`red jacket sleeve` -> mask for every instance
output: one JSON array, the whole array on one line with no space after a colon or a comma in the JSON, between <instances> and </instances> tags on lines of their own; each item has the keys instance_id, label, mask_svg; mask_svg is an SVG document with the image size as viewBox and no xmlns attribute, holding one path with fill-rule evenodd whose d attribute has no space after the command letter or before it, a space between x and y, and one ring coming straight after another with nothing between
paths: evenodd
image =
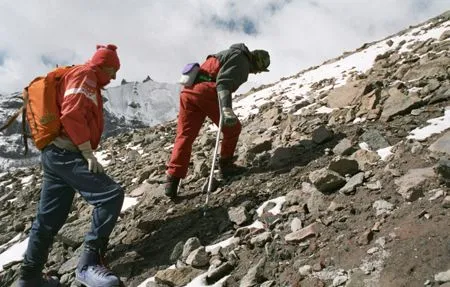
<instances>
[{"instance_id":1,"label":"red jacket sleeve","mask_svg":"<svg viewBox=\"0 0 450 287\"><path fill-rule=\"evenodd\" d=\"M76 145L83 143L91 139L90 128L88 124L87 115L93 110L97 109L98 104L96 95L97 91L97 81L94 71L84 71L78 73L66 75L65 86L62 90L61 113L61 122L65 131L73 143Z\"/></svg>"}]
</instances>

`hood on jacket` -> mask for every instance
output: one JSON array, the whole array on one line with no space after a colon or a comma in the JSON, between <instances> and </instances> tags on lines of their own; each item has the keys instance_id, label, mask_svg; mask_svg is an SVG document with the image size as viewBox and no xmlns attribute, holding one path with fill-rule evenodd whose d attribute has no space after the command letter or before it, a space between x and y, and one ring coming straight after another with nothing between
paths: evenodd
<instances>
[{"instance_id":1,"label":"hood on jacket","mask_svg":"<svg viewBox=\"0 0 450 287\"><path fill-rule=\"evenodd\" d=\"M250 66L250 73L255 73L259 72L268 71L267 67L268 67L270 63L270 59L268 55L268 52L263 50L256 50L252 52L251 52L245 44L241 43L237 43L230 46L230 49L233 49L241 51L246 55L249 60ZM265 59L264 64L261 64L261 57L259 57L261 53L258 52L264 52L264 61ZM257 53L252 53L255 52Z\"/></svg>"},{"instance_id":2,"label":"hood on jacket","mask_svg":"<svg viewBox=\"0 0 450 287\"><path fill-rule=\"evenodd\" d=\"M237 43L230 46L230 49L234 49L242 51L248 58L251 61L252 56L250 51L246 45L242 43Z\"/></svg>"},{"instance_id":3,"label":"hood on jacket","mask_svg":"<svg viewBox=\"0 0 450 287\"><path fill-rule=\"evenodd\" d=\"M96 51L88 63L89 65L93 67L96 73L97 79L101 87L106 86L111 81L111 77L101 69L106 67L113 68L117 72L120 68L120 61L116 51L118 47L112 44L105 45L107 46L101 45L97 45L97 50Z\"/></svg>"}]
</instances>

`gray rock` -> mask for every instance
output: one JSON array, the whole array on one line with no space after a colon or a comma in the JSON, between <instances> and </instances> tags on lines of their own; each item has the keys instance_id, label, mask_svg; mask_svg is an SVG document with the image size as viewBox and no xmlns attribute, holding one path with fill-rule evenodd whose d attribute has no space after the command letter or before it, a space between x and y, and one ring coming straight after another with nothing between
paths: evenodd
<instances>
[{"instance_id":1,"label":"gray rock","mask_svg":"<svg viewBox=\"0 0 450 287\"><path fill-rule=\"evenodd\" d=\"M267 259L263 258L259 260L259 262L251 267L244 277L242 278L240 282L239 287L253 287L258 286L258 283L260 279L263 275L263 270L266 260Z\"/></svg>"},{"instance_id":2,"label":"gray rock","mask_svg":"<svg viewBox=\"0 0 450 287\"><path fill-rule=\"evenodd\" d=\"M303 224L300 218L296 217L292 220L292 221L290 225L291 227L291 231L294 232L295 232L299 230L303 227Z\"/></svg>"},{"instance_id":3,"label":"gray rock","mask_svg":"<svg viewBox=\"0 0 450 287\"><path fill-rule=\"evenodd\" d=\"M417 96L411 95L413 96L405 96L402 92L395 88L390 88L389 93L390 97L386 100L383 106L383 111L380 118L381 120L386 122L390 120L395 116L410 112L414 108L420 105L421 99Z\"/></svg>"},{"instance_id":4,"label":"gray rock","mask_svg":"<svg viewBox=\"0 0 450 287\"><path fill-rule=\"evenodd\" d=\"M337 190L345 185L346 181L342 176L335 172L330 170L324 169L320 169L310 173L309 178L310 180L319 191L326 193L332 192Z\"/></svg>"},{"instance_id":5,"label":"gray rock","mask_svg":"<svg viewBox=\"0 0 450 287\"><path fill-rule=\"evenodd\" d=\"M319 228L318 223L315 222L295 232L290 233L285 236L285 238L286 242L291 243L298 243L303 241L311 237L317 236L319 232Z\"/></svg>"},{"instance_id":6,"label":"gray rock","mask_svg":"<svg viewBox=\"0 0 450 287\"><path fill-rule=\"evenodd\" d=\"M303 192L302 189L294 189L296 190L292 190L286 194L286 203L289 205L301 204L305 203L308 197L308 195Z\"/></svg>"},{"instance_id":7,"label":"gray rock","mask_svg":"<svg viewBox=\"0 0 450 287\"><path fill-rule=\"evenodd\" d=\"M237 225L241 225L247 222L250 218L250 217L245 207L243 206L239 206L237 207L231 207L228 211L228 215L231 221L237 224Z\"/></svg>"},{"instance_id":8,"label":"gray rock","mask_svg":"<svg viewBox=\"0 0 450 287\"><path fill-rule=\"evenodd\" d=\"M248 152L254 153L256 154L261 153L265 151L269 151L272 147L272 143L273 141L272 137L267 136L263 136L256 139L251 143L251 147L248 150Z\"/></svg>"},{"instance_id":9,"label":"gray rock","mask_svg":"<svg viewBox=\"0 0 450 287\"><path fill-rule=\"evenodd\" d=\"M206 159L202 159L204 160L200 160L194 161L194 173L200 176L201 177L205 177L209 175L210 169L207 163Z\"/></svg>"},{"instance_id":10,"label":"gray rock","mask_svg":"<svg viewBox=\"0 0 450 287\"><path fill-rule=\"evenodd\" d=\"M370 129L364 133L360 136L360 140L368 144L368 145L372 150L376 150L390 146L389 142L388 142L378 130Z\"/></svg>"},{"instance_id":11,"label":"gray rock","mask_svg":"<svg viewBox=\"0 0 450 287\"><path fill-rule=\"evenodd\" d=\"M206 251L204 246L201 246L190 253L186 260L186 264L190 265L193 267L203 267L208 265L209 263L210 258L207 252Z\"/></svg>"},{"instance_id":12,"label":"gray rock","mask_svg":"<svg viewBox=\"0 0 450 287\"><path fill-rule=\"evenodd\" d=\"M448 84L444 85L440 87L437 91L430 95L426 97L425 98L425 99L429 99L429 104L432 104L444 101L450 98L450 85Z\"/></svg>"},{"instance_id":13,"label":"gray rock","mask_svg":"<svg viewBox=\"0 0 450 287\"><path fill-rule=\"evenodd\" d=\"M170 286L184 286L198 276L204 272L199 269L194 268L190 266L185 266L187 267L182 267L174 269L167 269L158 271L155 276L155 281L158 283L166 284Z\"/></svg>"},{"instance_id":14,"label":"gray rock","mask_svg":"<svg viewBox=\"0 0 450 287\"><path fill-rule=\"evenodd\" d=\"M207 284L211 284L216 282L225 276L229 274L233 271L234 267L234 265L233 265L228 262L225 263L214 269L208 271L208 276L207 274L206 280Z\"/></svg>"},{"instance_id":15,"label":"gray rock","mask_svg":"<svg viewBox=\"0 0 450 287\"><path fill-rule=\"evenodd\" d=\"M364 180L364 172L360 172L349 179L349 180L344 187L343 187L338 191L344 194L349 194L353 192L358 186L362 185L362 184Z\"/></svg>"},{"instance_id":16,"label":"gray rock","mask_svg":"<svg viewBox=\"0 0 450 287\"><path fill-rule=\"evenodd\" d=\"M299 152L293 147L277 147L273 152L268 164L270 168L280 168L285 166L295 161L299 155Z\"/></svg>"},{"instance_id":17,"label":"gray rock","mask_svg":"<svg viewBox=\"0 0 450 287\"><path fill-rule=\"evenodd\" d=\"M436 172L444 179L446 180L450 180L450 160L446 158L441 158L438 162L437 166L435 168Z\"/></svg>"},{"instance_id":18,"label":"gray rock","mask_svg":"<svg viewBox=\"0 0 450 287\"><path fill-rule=\"evenodd\" d=\"M374 165L380 160L380 156L375 152L361 149L352 154L351 158L356 160L358 162L359 168L361 171L371 170L373 165Z\"/></svg>"},{"instance_id":19,"label":"gray rock","mask_svg":"<svg viewBox=\"0 0 450 287\"><path fill-rule=\"evenodd\" d=\"M327 203L325 199L326 197L324 194L311 185L310 191L311 189L310 195L307 201L307 208L310 214L314 216L318 216L319 215L321 211L325 210L327 207Z\"/></svg>"},{"instance_id":20,"label":"gray rock","mask_svg":"<svg viewBox=\"0 0 450 287\"><path fill-rule=\"evenodd\" d=\"M145 286L146 287L171 287L171 285L164 284L160 283L152 282L147 282Z\"/></svg>"},{"instance_id":21,"label":"gray rock","mask_svg":"<svg viewBox=\"0 0 450 287\"><path fill-rule=\"evenodd\" d=\"M298 271L300 275L305 276L309 275L312 271L312 266L310 265L303 265L305 266L300 267Z\"/></svg>"},{"instance_id":22,"label":"gray rock","mask_svg":"<svg viewBox=\"0 0 450 287\"><path fill-rule=\"evenodd\" d=\"M394 209L394 205L384 200L378 200L373 203L373 207L376 211L376 216L379 216L383 214L390 214Z\"/></svg>"},{"instance_id":23,"label":"gray rock","mask_svg":"<svg viewBox=\"0 0 450 287\"><path fill-rule=\"evenodd\" d=\"M318 144L321 144L326 142L332 139L334 135L334 133L326 128L325 126L320 126L320 127L314 130L312 134L312 141Z\"/></svg>"},{"instance_id":24,"label":"gray rock","mask_svg":"<svg viewBox=\"0 0 450 287\"><path fill-rule=\"evenodd\" d=\"M421 78L429 78L442 77L446 77L447 73L446 68L450 66L450 58L443 56L441 57L430 61L425 64L412 67L403 77L403 81L409 81Z\"/></svg>"},{"instance_id":25,"label":"gray rock","mask_svg":"<svg viewBox=\"0 0 450 287\"><path fill-rule=\"evenodd\" d=\"M143 182L144 180L148 179L150 175L153 171L154 170L145 170L141 172L138 178L138 182L139 184Z\"/></svg>"},{"instance_id":26,"label":"gray rock","mask_svg":"<svg viewBox=\"0 0 450 287\"><path fill-rule=\"evenodd\" d=\"M430 150L435 152L444 153L448 155L450 155L450 131L448 131L444 134L432 144L431 144L429 148Z\"/></svg>"},{"instance_id":27,"label":"gray rock","mask_svg":"<svg viewBox=\"0 0 450 287\"><path fill-rule=\"evenodd\" d=\"M353 145L350 139L344 138L333 148L333 153L337 155L348 155L352 153Z\"/></svg>"},{"instance_id":28,"label":"gray rock","mask_svg":"<svg viewBox=\"0 0 450 287\"><path fill-rule=\"evenodd\" d=\"M348 175L346 174L352 175L356 174L358 172L359 168L358 162L355 160L343 158L339 158L337 159L333 159L330 163L328 169L336 172L343 176Z\"/></svg>"},{"instance_id":29,"label":"gray rock","mask_svg":"<svg viewBox=\"0 0 450 287\"><path fill-rule=\"evenodd\" d=\"M181 257L181 258L184 262L191 252L197 249L202 246L200 240L196 237L192 237L187 240L184 245L183 250Z\"/></svg>"},{"instance_id":30,"label":"gray rock","mask_svg":"<svg viewBox=\"0 0 450 287\"><path fill-rule=\"evenodd\" d=\"M73 255L66 261L62 264L58 271L58 274L63 275L63 274L70 273L74 271L78 263L79 258L84 248L84 246L79 246L81 247L77 248Z\"/></svg>"},{"instance_id":31,"label":"gray rock","mask_svg":"<svg viewBox=\"0 0 450 287\"><path fill-rule=\"evenodd\" d=\"M312 193L317 190L314 186L307 182L302 182L302 184L301 189L296 189L289 192L286 196L286 203L289 205L293 205L298 204L300 205L307 202Z\"/></svg>"},{"instance_id":32,"label":"gray rock","mask_svg":"<svg viewBox=\"0 0 450 287\"><path fill-rule=\"evenodd\" d=\"M450 208L450 196L445 196L445 197L442 202L442 207L445 208Z\"/></svg>"},{"instance_id":33,"label":"gray rock","mask_svg":"<svg viewBox=\"0 0 450 287\"><path fill-rule=\"evenodd\" d=\"M335 287L337 287L343 285L348 279L349 278L345 275L338 275L340 276L336 276L333 280L332 286Z\"/></svg>"},{"instance_id":34,"label":"gray rock","mask_svg":"<svg viewBox=\"0 0 450 287\"><path fill-rule=\"evenodd\" d=\"M427 93L431 93L438 89L439 88L441 84L440 83L437 79L433 78L431 79L430 79L426 87L425 88Z\"/></svg>"},{"instance_id":35,"label":"gray rock","mask_svg":"<svg viewBox=\"0 0 450 287\"><path fill-rule=\"evenodd\" d=\"M0 198L0 203L2 203L8 200L14 199L16 195L17 191L15 190L10 190L12 191L8 192L2 196Z\"/></svg>"},{"instance_id":36,"label":"gray rock","mask_svg":"<svg viewBox=\"0 0 450 287\"><path fill-rule=\"evenodd\" d=\"M439 39L439 41L443 41L449 38L450 38L450 30L445 30L441 35Z\"/></svg>"},{"instance_id":37,"label":"gray rock","mask_svg":"<svg viewBox=\"0 0 450 287\"><path fill-rule=\"evenodd\" d=\"M266 231L251 238L250 243L253 245L262 247L267 242L271 241L272 237L272 236L271 232L267 231Z\"/></svg>"},{"instance_id":38,"label":"gray rock","mask_svg":"<svg viewBox=\"0 0 450 287\"><path fill-rule=\"evenodd\" d=\"M90 226L87 220L80 219L71 223L65 224L62 228L57 235L57 238L63 242L63 243L75 248L79 247L84 241L84 237L86 233L90 230Z\"/></svg>"},{"instance_id":39,"label":"gray rock","mask_svg":"<svg viewBox=\"0 0 450 287\"><path fill-rule=\"evenodd\" d=\"M275 286L275 282L276 283L274 280L270 280L268 281L267 281L261 284L260 287L268 287Z\"/></svg>"},{"instance_id":40,"label":"gray rock","mask_svg":"<svg viewBox=\"0 0 450 287\"><path fill-rule=\"evenodd\" d=\"M438 283L443 283L450 282L450 270L446 270L448 271L437 273L434 277L435 281L440 282Z\"/></svg>"},{"instance_id":41,"label":"gray rock","mask_svg":"<svg viewBox=\"0 0 450 287\"><path fill-rule=\"evenodd\" d=\"M142 184L130 192L130 196L134 197L138 197L143 195L147 193L151 193L153 191L154 187L154 186L146 182L143 182ZM147 177L148 179L148 176Z\"/></svg>"},{"instance_id":42,"label":"gray rock","mask_svg":"<svg viewBox=\"0 0 450 287\"><path fill-rule=\"evenodd\" d=\"M395 183L399 188L397 191L405 200L410 201L414 201L420 197L423 197L423 186L427 180L435 176L432 166L428 168L424 168L414 169L409 170L408 173L397 179L395 179Z\"/></svg>"},{"instance_id":43,"label":"gray rock","mask_svg":"<svg viewBox=\"0 0 450 287\"><path fill-rule=\"evenodd\" d=\"M326 99L327 103L330 108L342 108L349 105L362 95L364 90L365 90L366 86L365 82L361 81L355 81L347 84L337 88L330 91Z\"/></svg>"},{"instance_id":44,"label":"gray rock","mask_svg":"<svg viewBox=\"0 0 450 287\"><path fill-rule=\"evenodd\" d=\"M182 241L181 241L177 243L172 251L171 255L170 256L170 260L171 262L175 262L182 256L184 248L183 249L184 245Z\"/></svg>"}]
</instances>

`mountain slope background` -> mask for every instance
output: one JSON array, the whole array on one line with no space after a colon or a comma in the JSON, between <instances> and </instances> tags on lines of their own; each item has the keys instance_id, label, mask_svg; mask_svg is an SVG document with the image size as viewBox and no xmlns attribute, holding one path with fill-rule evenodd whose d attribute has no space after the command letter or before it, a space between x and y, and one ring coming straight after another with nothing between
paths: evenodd
<instances>
[{"instance_id":1,"label":"mountain slope background","mask_svg":"<svg viewBox=\"0 0 450 287\"><path fill-rule=\"evenodd\" d=\"M105 127L103 139L132 129L153 126L176 118L179 103L178 101L179 85L173 84L155 82L149 77L142 82L124 82L119 86L105 89L102 93L104 99ZM39 159L39 151L33 147L32 140L29 140L30 151L27 156L23 156L24 148L21 132L22 128L21 118L17 121L2 134L0 138L0 172L13 168L23 167L38 163ZM14 93L9 95L0 95L0 118L2 123L20 107L23 103L21 93Z\"/></svg>"},{"instance_id":2,"label":"mountain slope background","mask_svg":"<svg viewBox=\"0 0 450 287\"><path fill-rule=\"evenodd\" d=\"M207 177L214 146L215 129L210 123L205 125L194 145L190 173L182 183L180 198L174 203L163 196L164 170L175 138L176 122L170 122L143 129L137 129L106 139L98 155L109 173L124 186L127 195L120 220L112 235L108 257L111 267L127 286L432 286L450 285L449 237L450 135L450 11L435 18L380 41L364 44L358 49L274 83L263 86L235 99L235 109L244 123L237 153L239 162L250 168L246 174L227 181L221 180L211 196L209 206L205 209L202 187ZM0 266L0 286L9 286L16 280L21 248L25 245L38 200L41 169L34 167L0 174L0 228ZM71 286L83 235L89 226L91 208L77 197L67 223L58 234L46 270L58 274L64 284Z\"/></svg>"}]
</instances>

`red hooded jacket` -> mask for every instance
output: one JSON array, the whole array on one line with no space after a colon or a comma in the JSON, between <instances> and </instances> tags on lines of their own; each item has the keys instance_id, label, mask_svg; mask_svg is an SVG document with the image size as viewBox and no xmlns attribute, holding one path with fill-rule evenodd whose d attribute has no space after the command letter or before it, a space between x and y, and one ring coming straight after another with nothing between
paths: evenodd
<instances>
[{"instance_id":1,"label":"red hooded jacket","mask_svg":"<svg viewBox=\"0 0 450 287\"><path fill-rule=\"evenodd\" d=\"M68 137L72 142L76 146L90 140L91 148L95 149L98 147L104 126L103 113L103 102L100 90L102 86L99 85L96 73L96 67L89 63L84 65L76 66L67 73L61 80L58 92L58 104L60 107L62 128L63 126L62 134Z\"/></svg>"}]
</instances>

